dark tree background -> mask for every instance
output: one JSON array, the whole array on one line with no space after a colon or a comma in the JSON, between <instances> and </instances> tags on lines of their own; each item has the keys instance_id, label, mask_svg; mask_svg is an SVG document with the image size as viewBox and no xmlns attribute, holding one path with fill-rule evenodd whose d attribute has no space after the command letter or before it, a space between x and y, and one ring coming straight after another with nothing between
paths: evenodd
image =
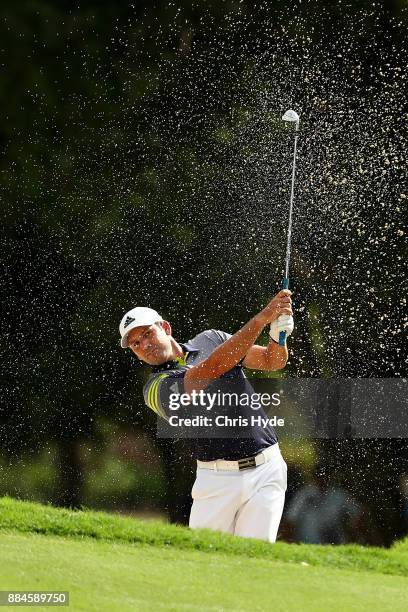
<instances>
[{"instance_id":1,"label":"dark tree background","mask_svg":"<svg viewBox=\"0 0 408 612\"><path fill-rule=\"evenodd\" d=\"M124 311L136 304L149 304L172 322L176 337L186 339L207 326L235 331L278 289L282 271L288 187L287 172L292 136L279 125L279 113L290 105L304 112L305 126L300 138L298 182L298 225L294 232L292 286L296 295L297 326L286 376L321 377L392 377L405 375L402 335L405 242L396 208L404 210L401 141L393 137L406 131L402 109L403 91L394 68L405 69L406 2L304 2L288 7L288 2L104 2L2 1L0 97L3 111L0 123L0 158L2 210L0 254L2 311L0 440L7 460L36 455L50 440L57 445L59 475L52 502L79 507L84 476L80 448L84 440L95 440L100 417L149 432L162 459L169 492L164 504L172 520L185 521L188 511L188 492L194 468L181 444L155 440L155 421L142 404L141 387L148 372L118 347L118 323ZM385 544L404 531L399 509L398 476L407 470L405 440L333 440L318 444L318 452L344 474L348 488L365 499ZM371 143L390 152L385 185L379 189ZM363 103L378 109L383 95L384 121L364 123ZM361 206L358 211L346 202L353 189ZM388 109L394 131L382 133ZM340 170L352 183L342 188ZM383 229L386 224L397 231L391 236ZM344 209L348 225L337 215Z\"/></svg>"}]
</instances>

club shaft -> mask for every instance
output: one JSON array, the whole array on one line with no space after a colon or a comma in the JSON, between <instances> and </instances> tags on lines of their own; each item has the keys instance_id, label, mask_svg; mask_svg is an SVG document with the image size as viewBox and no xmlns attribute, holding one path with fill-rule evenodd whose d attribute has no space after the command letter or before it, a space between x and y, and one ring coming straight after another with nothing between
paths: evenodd
<instances>
[{"instance_id":1,"label":"club shaft","mask_svg":"<svg viewBox=\"0 0 408 612\"><path fill-rule=\"evenodd\" d=\"M293 213L294 191L295 181L296 165L297 143L299 125L297 122L296 126L294 144L293 163L291 187L288 227L286 255L285 262L285 275L283 281L283 289L289 289L289 270L291 247L292 221ZM279 336L279 345L284 346L286 342L286 331L280 331Z\"/></svg>"},{"instance_id":2,"label":"club shaft","mask_svg":"<svg viewBox=\"0 0 408 612\"><path fill-rule=\"evenodd\" d=\"M293 212L294 192L295 181L296 165L297 146L298 132L298 123L296 127L294 144L293 163L292 175L291 188L290 200L288 225L287 242L285 263L285 267L284 288L288 288L289 282L289 269L290 261L291 245L292 223Z\"/></svg>"}]
</instances>

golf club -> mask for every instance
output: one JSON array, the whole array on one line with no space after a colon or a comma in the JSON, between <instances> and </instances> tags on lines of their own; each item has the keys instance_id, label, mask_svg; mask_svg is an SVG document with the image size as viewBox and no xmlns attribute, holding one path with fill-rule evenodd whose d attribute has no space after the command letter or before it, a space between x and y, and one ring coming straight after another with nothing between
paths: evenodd
<instances>
[{"instance_id":1,"label":"golf club","mask_svg":"<svg viewBox=\"0 0 408 612\"><path fill-rule=\"evenodd\" d=\"M285 263L285 273L283 281L283 289L287 289L289 286L289 269L291 245L292 221L293 206L296 165L297 142L299 127L299 116L294 110L287 110L283 116L282 120L295 123L295 131L294 146L293 163L291 189L288 226L287 239L287 243ZM286 332L282 330L279 334L279 345L284 346L286 339Z\"/></svg>"}]
</instances>

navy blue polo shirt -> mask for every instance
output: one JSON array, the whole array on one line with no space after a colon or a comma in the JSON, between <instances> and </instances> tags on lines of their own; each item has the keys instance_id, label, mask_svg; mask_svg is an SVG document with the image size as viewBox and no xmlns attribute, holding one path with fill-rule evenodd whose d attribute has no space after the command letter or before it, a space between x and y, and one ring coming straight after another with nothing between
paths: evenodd
<instances>
[{"instance_id":1,"label":"navy blue polo shirt","mask_svg":"<svg viewBox=\"0 0 408 612\"><path fill-rule=\"evenodd\" d=\"M161 417L168 420L173 413L169 407L169 397L174 390L175 386L184 388L181 382L188 369L208 358L215 348L230 338L230 334L215 330L206 330L187 342L181 345L186 353L184 360L172 361L154 367L143 390L145 403ZM247 428L245 437L232 437L226 438L216 437L190 439L193 458L205 461L210 461L218 459L235 460L256 455L266 448L276 443L278 439L273 427L254 424ZM255 392L246 376L240 363L217 380L228 385L228 379L232 382L234 389L250 396ZM239 406L239 411L243 419L247 417L250 423L253 412L251 408ZM212 408L211 412L213 419L219 413L225 413L225 408L215 404ZM257 410L257 416L266 418L265 412L261 408Z\"/></svg>"}]
</instances>

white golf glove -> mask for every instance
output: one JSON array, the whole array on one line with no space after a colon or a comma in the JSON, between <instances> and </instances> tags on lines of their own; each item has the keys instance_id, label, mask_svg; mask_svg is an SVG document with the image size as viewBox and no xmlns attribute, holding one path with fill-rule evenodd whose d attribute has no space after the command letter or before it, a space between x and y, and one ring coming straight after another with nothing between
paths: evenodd
<instances>
[{"instance_id":1,"label":"white golf glove","mask_svg":"<svg viewBox=\"0 0 408 612\"><path fill-rule=\"evenodd\" d=\"M277 343L279 343L279 334L282 330L286 332L286 337L290 336L294 329L294 318L290 315L281 315L270 324L270 330L269 334L272 339Z\"/></svg>"}]
</instances>

